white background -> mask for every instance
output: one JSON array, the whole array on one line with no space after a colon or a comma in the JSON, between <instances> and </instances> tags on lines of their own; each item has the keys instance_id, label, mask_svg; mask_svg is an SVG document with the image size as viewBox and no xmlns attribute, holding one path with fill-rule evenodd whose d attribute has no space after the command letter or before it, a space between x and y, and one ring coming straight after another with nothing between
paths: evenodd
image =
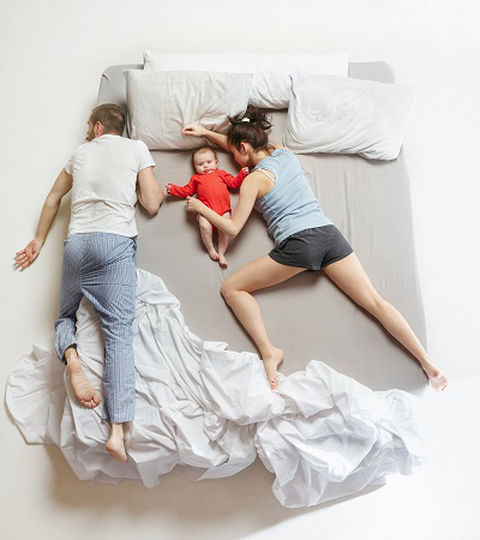
<instances>
[{"instance_id":1,"label":"white background","mask_svg":"<svg viewBox=\"0 0 480 540\"><path fill-rule=\"evenodd\" d=\"M0 530L1 538L113 538L241 538L250 533L256 538L393 538L480 539L477 506L479 440L467 434L470 426L478 431L478 414L464 418L452 408L480 406L473 394L474 375L479 374L480 290L479 150L480 146L480 6L477 0L416 0L238 1L58 0L0 0L1 115L1 224L2 242L0 274L2 381L20 356L29 351L33 343L50 345L58 303L62 241L66 232L68 212L64 204L38 261L23 273L13 270L13 255L33 237L42 204L50 186L71 153L83 141L89 111L95 104L101 72L111 64L141 62L143 48L175 52L243 51L248 52L350 51L351 61L386 61L392 66L398 82L417 87L404 147L411 183L415 238L431 358L451 377L450 396L435 404L434 460L416 477L394 479L390 485L358 498L300 512L286 511L272 499L269 475L257 465L233 479L194 485L187 472L170 475L161 486L149 493L136 483L92 488L78 481L55 449L26 446L4 409L0 422L3 473L1 485Z\"/></svg>"}]
</instances>

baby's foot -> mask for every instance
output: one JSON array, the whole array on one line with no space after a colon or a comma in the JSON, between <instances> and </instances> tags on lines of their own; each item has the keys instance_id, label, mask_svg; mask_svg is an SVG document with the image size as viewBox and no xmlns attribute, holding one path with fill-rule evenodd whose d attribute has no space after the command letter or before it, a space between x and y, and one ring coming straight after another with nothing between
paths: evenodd
<instances>
[{"instance_id":1,"label":"baby's foot","mask_svg":"<svg viewBox=\"0 0 480 540\"><path fill-rule=\"evenodd\" d=\"M217 252L213 247L212 249L208 249L208 253L210 257L213 261L218 261L219 257L218 253Z\"/></svg>"},{"instance_id":2,"label":"baby's foot","mask_svg":"<svg viewBox=\"0 0 480 540\"><path fill-rule=\"evenodd\" d=\"M122 437L112 434L106 444L106 449L115 460L122 462L126 462L128 458L127 457L124 440Z\"/></svg>"},{"instance_id":3,"label":"baby's foot","mask_svg":"<svg viewBox=\"0 0 480 540\"><path fill-rule=\"evenodd\" d=\"M263 360L265 370L268 382L269 382L271 389L277 389L278 385L277 374L277 368L279 364L283 361L284 353L282 350L274 347L269 355L264 357Z\"/></svg>"},{"instance_id":4,"label":"baby's foot","mask_svg":"<svg viewBox=\"0 0 480 540\"><path fill-rule=\"evenodd\" d=\"M82 368L79 358L75 359L68 359L67 370L74 393L80 403L87 408L93 408L99 405L100 401L99 397L90 381L88 379Z\"/></svg>"},{"instance_id":5,"label":"baby's foot","mask_svg":"<svg viewBox=\"0 0 480 540\"><path fill-rule=\"evenodd\" d=\"M220 265L222 268L226 268L228 267L228 263L224 256L223 255L219 255L218 261Z\"/></svg>"}]
</instances>

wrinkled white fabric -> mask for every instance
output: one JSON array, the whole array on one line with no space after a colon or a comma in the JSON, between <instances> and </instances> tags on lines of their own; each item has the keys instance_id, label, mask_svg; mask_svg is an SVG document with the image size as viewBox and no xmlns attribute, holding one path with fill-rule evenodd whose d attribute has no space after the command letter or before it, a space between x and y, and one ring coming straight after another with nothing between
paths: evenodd
<instances>
[{"instance_id":1,"label":"wrinkled white fabric","mask_svg":"<svg viewBox=\"0 0 480 540\"><path fill-rule=\"evenodd\" d=\"M189 331L184 321L178 300L170 293L161 279L145 271L138 270L134 342L136 370L136 418L127 432L126 443L129 461L125 464L114 461L104 448L110 426L101 420L100 407L88 411L75 402L63 366L52 352L38 347L22 358L10 374L7 384L7 405L19 428L28 442L57 444L79 479L113 483L125 478L138 479L148 488L158 485L161 477L179 463L205 469L200 479L231 476L250 465L258 454L268 470L275 474L273 492L282 505L289 507L308 506L358 492L368 485L384 483L387 475L394 473L410 474L423 460L423 443L418 433L416 410L418 398L402 390L373 391L321 362L312 360L303 371L280 378L278 391L270 391L261 362L255 353L228 351L226 343L204 341ZM101 392L103 349L99 322L91 306L83 299L77 314L78 349L87 373L97 390Z\"/></svg>"}]
</instances>

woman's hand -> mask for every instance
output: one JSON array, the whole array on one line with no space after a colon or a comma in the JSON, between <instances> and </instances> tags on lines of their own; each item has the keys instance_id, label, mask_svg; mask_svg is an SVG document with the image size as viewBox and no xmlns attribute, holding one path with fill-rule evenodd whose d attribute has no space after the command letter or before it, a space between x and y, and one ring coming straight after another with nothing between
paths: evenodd
<instances>
[{"instance_id":1,"label":"woman's hand","mask_svg":"<svg viewBox=\"0 0 480 540\"><path fill-rule=\"evenodd\" d=\"M202 208L206 206L201 202L201 201L194 197L187 197L186 200L186 208L187 212L197 213L201 213Z\"/></svg>"},{"instance_id":2,"label":"woman's hand","mask_svg":"<svg viewBox=\"0 0 480 540\"><path fill-rule=\"evenodd\" d=\"M202 126L195 124L190 124L185 126L182 130L182 134L186 136L195 136L200 137L205 135L208 131L207 129Z\"/></svg>"},{"instance_id":3,"label":"woman's hand","mask_svg":"<svg viewBox=\"0 0 480 540\"><path fill-rule=\"evenodd\" d=\"M15 261L18 266L24 269L30 265L35 261L39 254L43 246L44 242L40 238L36 237L30 242L27 245L24 249L20 251L15 254Z\"/></svg>"}]
</instances>

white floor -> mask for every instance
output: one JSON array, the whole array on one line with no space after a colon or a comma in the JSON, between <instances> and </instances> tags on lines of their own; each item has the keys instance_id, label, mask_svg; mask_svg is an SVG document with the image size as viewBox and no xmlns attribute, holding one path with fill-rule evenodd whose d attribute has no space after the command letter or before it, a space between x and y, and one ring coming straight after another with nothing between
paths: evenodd
<instances>
[{"instance_id":1,"label":"white floor","mask_svg":"<svg viewBox=\"0 0 480 540\"><path fill-rule=\"evenodd\" d=\"M31 538L78 539L92 535L96 538L231 539L243 538L364 539L480 540L479 500L480 468L480 370L479 366L480 292L480 220L478 213L480 194L478 151L480 144L480 6L476 0L358 0L230 2L219 0L164 2L154 0L0 1L0 54L2 69L0 97L2 181L0 185L2 245L0 271L0 344L4 353L0 370L3 382L17 359L35 343L50 344L58 301L62 240L66 231L67 208L63 207L38 262L22 274L13 270L13 254L31 240L46 192L75 147L83 141L88 113L95 103L100 75L108 65L141 61L143 48L171 51L350 51L352 61L389 61L399 82L416 86L416 101L411 113L405 146L412 187L415 237L431 355L452 379L447 395L435 396L428 390L424 398L430 461L413 477L392 478L389 484L364 495L304 511L288 511L277 504L270 491L272 477L258 464L232 479L195 483L192 471L178 471L168 475L162 485L150 492L135 483L92 487L78 481L55 448L27 447L5 411L0 417L3 469L1 486L0 537L10 540Z\"/></svg>"}]
</instances>

